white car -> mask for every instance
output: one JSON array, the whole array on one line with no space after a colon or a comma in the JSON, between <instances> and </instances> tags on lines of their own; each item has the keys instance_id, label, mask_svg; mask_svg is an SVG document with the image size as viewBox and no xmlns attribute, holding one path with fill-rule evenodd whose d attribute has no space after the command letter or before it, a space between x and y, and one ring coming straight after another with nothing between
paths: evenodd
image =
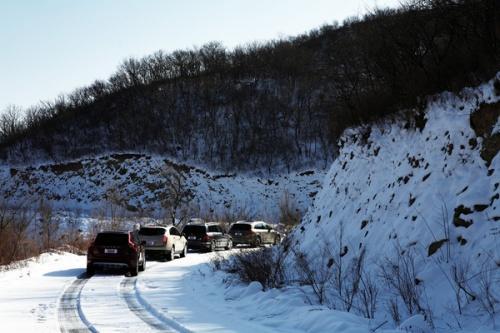
<instances>
[{"instance_id":1,"label":"white car","mask_svg":"<svg viewBox=\"0 0 500 333\"><path fill-rule=\"evenodd\" d=\"M160 259L169 261L175 259L175 255L179 254L181 258L187 256L187 240L179 231L175 226L171 225L165 226L147 226L141 227L138 233L141 242L144 241L145 243L146 257L155 257Z\"/></svg>"}]
</instances>

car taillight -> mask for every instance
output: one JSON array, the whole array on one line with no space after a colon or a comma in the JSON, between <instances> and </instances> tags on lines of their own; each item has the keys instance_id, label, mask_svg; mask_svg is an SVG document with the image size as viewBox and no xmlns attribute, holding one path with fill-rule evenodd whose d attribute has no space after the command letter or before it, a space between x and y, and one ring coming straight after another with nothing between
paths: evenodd
<instances>
[{"instance_id":1,"label":"car taillight","mask_svg":"<svg viewBox=\"0 0 500 333\"><path fill-rule=\"evenodd\" d=\"M202 238L202 241L206 241L204 242L209 241L210 241L212 237L210 237L210 236L205 234Z\"/></svg>"},{"instance_id":2,"label":"car taillight","mask_svg":"<svg viewBox=\"0 0 500 333\"><path fill-rule=\"evenodd\" d=\"M129 248L135 252L137 252L138 248L137 250L137 246L136 244L129 241L128 246L129 244Z\"/></svg>"},{"instance_id":3,"label":"car taillight","mask_svg":"<svg viewBox=\"0 0 500 333\"><path fill-rule=\"evenodd\" d=\"M163 235L163 243L166 244L167 244L168 238L166 235Z\"/></svg>"}]
</instances>

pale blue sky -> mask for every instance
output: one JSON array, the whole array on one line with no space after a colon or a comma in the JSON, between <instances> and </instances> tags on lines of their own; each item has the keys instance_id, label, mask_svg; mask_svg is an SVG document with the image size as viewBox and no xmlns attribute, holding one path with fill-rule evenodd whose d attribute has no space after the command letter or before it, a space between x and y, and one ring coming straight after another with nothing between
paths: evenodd
<instances>
[{"instance_id":1,"label":"pale blue sky","mask_svg":"<svg viewBox=\"0 0 500 333\"><path fill-rule=\"evenodd\" d=\"M123 59L130 56L140 57L161 49L169 51L200 46L209 41L219 41L229 48L249 42L296 35L335 20L340 22L347 17L360 14L376 6L398 6L398 0L203 0L19 0L0 0L0 113L9 103L26 107L42 100L52 100L60 94L70 92L77 87L88 84L97 79L106 79L116 68Z\"/></svg>"}]
</instances>

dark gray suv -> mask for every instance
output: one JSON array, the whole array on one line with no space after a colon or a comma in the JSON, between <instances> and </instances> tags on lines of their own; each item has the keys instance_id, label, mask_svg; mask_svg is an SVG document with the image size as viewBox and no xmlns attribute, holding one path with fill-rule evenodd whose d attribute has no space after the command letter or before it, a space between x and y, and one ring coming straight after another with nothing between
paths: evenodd
<instances>
[{"instance_id":1,"label":"dark gray suv","mask_svg":"<svg viewBox=\"0 0 500 333\"><path fill-rule=\"evenodd\" d=\"M232 238L217 222L210 222L206 223L189 223L184 227L182 232L187 239L189 249L196 249L208 251L214 251L218 248L223 248L227 250L231 249L233 245Z\"/></svg>"}]
</instances>

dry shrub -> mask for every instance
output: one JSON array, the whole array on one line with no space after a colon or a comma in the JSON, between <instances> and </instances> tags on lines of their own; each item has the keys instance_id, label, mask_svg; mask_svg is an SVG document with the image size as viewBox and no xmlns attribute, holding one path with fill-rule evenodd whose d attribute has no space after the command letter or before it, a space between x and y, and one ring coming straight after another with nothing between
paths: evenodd
<instances>
[{"instance_id":1,"label":"dry shrub","mask_svg":"<svg viewBox=\"0 0 500 333\"><path fill-rule=\"evenodd\" d=\"M217 256L212 260L212 267L216 270L222 270L226 272L234 274L242 281L248 283L255 281L260 282L264 289L275 288L280 288L288 281L285 269L285 262L288 252L284 247L272 247L270 248L261 248L253 250L244 250L239 252L228 259Z\"/></svg>"},{"instance_id":2,"label":"dry shrub","mask_svg":"<svg viewBox=\"0 0 500 333\"><path fill-rule=\"evenodd\" d=\"M7 202L4 201L0 203L0 265L4 265L9 264L14 261L24 259L39 254L39 249L32 236L28 234L28 228L33 220L34 219L33 212L21 205L11 205Z\"/></svg>"}]
</instances>

